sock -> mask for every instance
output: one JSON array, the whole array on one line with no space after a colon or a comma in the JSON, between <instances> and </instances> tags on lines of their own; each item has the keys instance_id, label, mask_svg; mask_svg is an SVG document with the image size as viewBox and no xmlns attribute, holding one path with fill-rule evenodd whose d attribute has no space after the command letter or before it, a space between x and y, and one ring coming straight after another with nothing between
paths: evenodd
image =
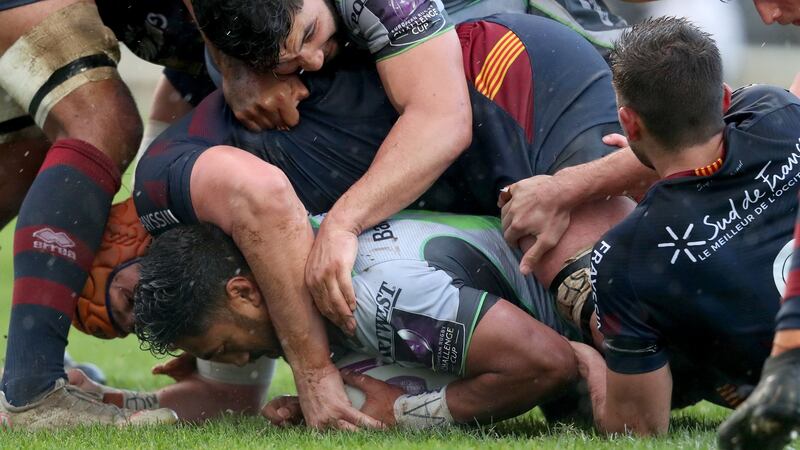
<instances>
[{"instance_id":1,"label":"sock","mask_svg":"<svg viewBox=\"0 0 800 450\"><path fill-rule=\"evenodd\" d=\"M11 405L22 406L35 400L50 388L58 378L65 378L63 362L68 333L78 296L85 283L106 223L112 199L120 184L120 172L110 158L88 143L73 139L62 139L54 143L24 201L19 214L14 237L14 279L11 317L8 336L5 369L1 386Z\"/></svg>"}]
</instances>

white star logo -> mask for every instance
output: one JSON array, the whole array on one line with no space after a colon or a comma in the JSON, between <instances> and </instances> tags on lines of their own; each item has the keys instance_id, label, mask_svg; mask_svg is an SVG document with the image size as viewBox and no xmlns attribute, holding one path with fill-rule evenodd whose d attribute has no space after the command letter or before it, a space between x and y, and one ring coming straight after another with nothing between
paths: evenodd
<instances>
[{"instance_id":1,"label":"white star logo","mask_svg":"<svg viewBox=\"0 0 800 450\"><path fill-rule=\"evenodd\" d=\"M659 243L657 247L662 248L671 247L675 248L670 263L674 264L682 251L693 263L697 261L696 257L691 252L688 247L704 245L706 242L705 240L699 241L688 241L689 236L694 226L694 225L690 223L680 239L675 232L668 226L664 227L669 234L673 241L674 242L669 242Z\"/></svg>"}]
</instances>

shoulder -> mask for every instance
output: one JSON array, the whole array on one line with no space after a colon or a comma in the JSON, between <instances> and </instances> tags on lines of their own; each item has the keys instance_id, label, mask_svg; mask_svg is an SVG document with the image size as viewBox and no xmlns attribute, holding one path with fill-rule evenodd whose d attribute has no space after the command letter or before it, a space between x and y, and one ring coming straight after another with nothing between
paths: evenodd
<instances>
[{"instance_id":1,"label":"shoulder","mask_svg":"<svg viewBox=\"0 0 800 450\"><path fill-rule=\"evenodd\" d=\"M337 6L347 30L356 43L366 47L379 60L393 56L436 36L452 26L441 0L337 0Z\"/></svg>"},{"instance_id":2,"label":"shoulder","mask_svg":"<svg viewBox=\"0 0 800 450\"><path fill-rule=\"evenodd\" d=\"M792 126L800 126L800 99L785 89L776 86L766 85L751 85L736 90L732 95L730 107L726 113L724 121L728 124L734 124L736 128L746 131L755 127L767 125L763 122L781 122L784 128Z\"/></svg>"}]
</instances>

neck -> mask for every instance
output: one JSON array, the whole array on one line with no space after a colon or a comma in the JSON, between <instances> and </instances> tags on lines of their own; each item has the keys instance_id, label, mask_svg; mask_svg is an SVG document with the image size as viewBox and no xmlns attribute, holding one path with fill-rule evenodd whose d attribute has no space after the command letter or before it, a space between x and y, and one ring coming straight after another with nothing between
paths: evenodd
<instances>
[{"instance_id":1,"label":"neck","mask_svg":"<svg viewBox=\"0 0 800 450\"><path fill-rule=\"evenodd\" d=\"M712 163L722 155L723 147L723 134L722 131L713 136L708 140L702 143L696 145L684 147L678 150L665 151L661 149L648 156L657 173L662 178L684 171L690 171L707 165Z\"/></svg>"}]
</instances>

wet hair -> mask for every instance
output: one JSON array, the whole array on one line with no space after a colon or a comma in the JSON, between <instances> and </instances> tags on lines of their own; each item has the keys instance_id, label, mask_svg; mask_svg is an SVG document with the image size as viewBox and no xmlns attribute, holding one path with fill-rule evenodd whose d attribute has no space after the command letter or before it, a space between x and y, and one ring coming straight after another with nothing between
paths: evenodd
<instances>
[{"instance_id":1,"label":"wet hair","mask_svg":"<svg viewBox=\"0 0 800 450\"><path fill-rule=\"evenodd\" d=\"M653 137L667 148L684 147L704 142L724 127L722 108L722 64L718 48L711 36L683 18L659 17L634 25L622 34L611 54L611 65L614 85L618 94L620 106L627 106L637 112Z\"/></svg>"},{"instance_id":2,"label":"wet hair","mask_svg":"<svg viewBox=\"0 0 800 450\"><path fill-rule=\"evenodd\" d=\"M227 282L234 276L250 274L250 270L243 256L231 238L216 226L208 224L197 224L173 228L154 239L145 257L141 259L140 279L134 293L134 327L142 348L156 355L170 354L177 340L201 335L220 313L227 313L225 298Z\"/></svg>"},{"instance_id":3,"label":"wet hair","mask_svg":"<svg viewBox=\"0 0 800 450\"><path fill-rule=\"evenodd\" d=\"M200 29L214 46L227 55L238 59L258 70L265 71L273 69L279 63L279 54L289 34L296 14L303 7L303 0L191 0L197 22Z\"/></svg>"}]
</instances>

